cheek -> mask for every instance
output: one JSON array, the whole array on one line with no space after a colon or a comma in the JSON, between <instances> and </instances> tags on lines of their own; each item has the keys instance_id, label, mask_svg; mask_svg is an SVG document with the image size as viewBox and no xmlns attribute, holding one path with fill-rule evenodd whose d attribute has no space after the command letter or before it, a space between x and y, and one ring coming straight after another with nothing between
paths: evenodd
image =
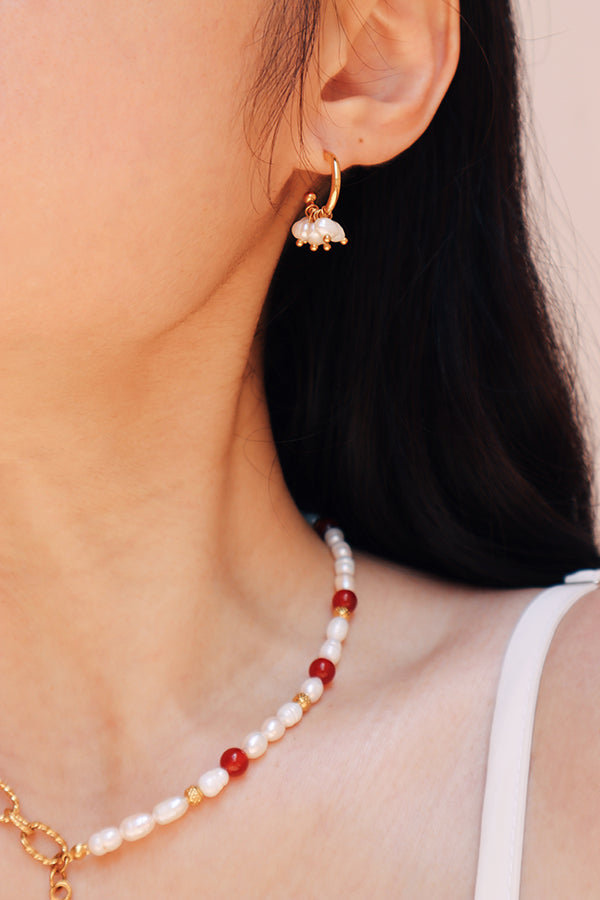
<instances>
[{"instance_id":1,"label":"cheek","mask_svg":"<svg viewBox=\"0 0 600 900\"><path fill-rule=\"evenodd\" d=\"M258 12L253 4L179 1L137 3L120 0L78 2L0 2L0 302L3 324L17 322L20 309L47 329L60 310L49 307L51 298L64 298L66 314L92 324L100 316L139 320L139 302L162 309L165 287L181 297L181 308L170 310L174 318L186 312L201 273L204 288L218 282L232 254L243 250L244 235L256 214L246 184L252 157L244 139L239 107L245 86L243 73L252 67L246 50ZM148 296L148 285L155 286L156 300ZM227 22L218 13L226 8Z\"/></svg>"}]
</instances>

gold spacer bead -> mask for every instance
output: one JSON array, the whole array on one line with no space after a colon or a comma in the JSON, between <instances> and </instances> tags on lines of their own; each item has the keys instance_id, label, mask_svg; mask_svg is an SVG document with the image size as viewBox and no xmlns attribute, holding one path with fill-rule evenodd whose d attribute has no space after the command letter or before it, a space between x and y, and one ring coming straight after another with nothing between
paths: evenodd
<instances>
[{"instance_id":1,"label":"gold spacer bead","mask_svg":"<svg viewBox=\"0 0 600 900\"><path fill-rule=\"evenodd\" d=\"M340 244L344 246L348 244L348 238L345 238L340 241Z\"/></svg>"},{"instance_id":2,"label":"gold spacer bead","mask_svg":"<svg viewBox=\"0 0 600 900\"><path fill-rule=\"evenodd\" d=\"M86 843L79 843L72 847L69 853L73 860L78 860L83 859L91 853Z\"/></svg>"},{"instance_id":3,"label":"gold spacer bead","mask_svg":"<svg viewBox=\"0 0 600 900\"><path fill-rule=\"evenodd\" d=\"M187 799L191 807L199 806L202 801L204 796L200 788L194 785L188 787L184 793L184 795Z\"/></svg>"},{"instance_id":4,"label":"gold spacer bead","mask_svg":"<svg viewBox=\"0 0 600 900\"><path fill-rule=\"evenodd\" d=\"M311 244L311 251L317 251L318 249L318 245L314 244Z\"/></svg>"},{"instance_id":5,"label":"gold spacer bead","mask_svg":"<svg viewBox=\"0 0 600 900\"><path fill-rule=\"evenodd\" d=\"M350 619L351 614L348 608L344 607L334 607L334 614L337 616L342 617L346 619Z\"/></svg>"},{"instance_id":6,"label":"gold spacer bead","mask_svg":"<svg viewBox=\"0 0 600 900\"><path fill-rule=\"evenodd\" d=\"M303 712L306 712L310 707L312 703L309 696L305 692L300 692L293 698L293 702L298 703L302 708Z\"/></svg>"}]
</instances>

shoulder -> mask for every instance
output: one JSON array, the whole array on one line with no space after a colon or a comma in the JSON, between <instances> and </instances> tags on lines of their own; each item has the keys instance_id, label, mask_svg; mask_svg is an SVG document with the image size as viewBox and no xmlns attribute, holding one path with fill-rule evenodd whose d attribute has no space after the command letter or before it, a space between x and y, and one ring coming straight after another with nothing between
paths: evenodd
<instances>
[{"instance_id":1,"label":"shoulder","mask_svg":"<svg viewBox=\"0 0 600 900\"><path fill-rule=\"evenodd\" d=\"M457 656L463 658L471 652L481 657L481 663L487 665L491 654L497 656L496 665L500 664L508 640L522 612L539 591L534 589L514 590L484 588L445 581L432 575L407 568L362 553L357 555L357 589L360 600L361 629L378 634L382 653L391 659L395 669L403 650L408 650L412 660L419 655L432 661L452 665L455 651Z\"/></svg>"},{"instance_id":2,"label":"shoulder","mask_svg":"<svg viewBox=\"0 0 600 900\"><path fill-rule=\"evenodd\" d=\"M560 625L552 643L543 672L535 723L525 835L522 893L523 900L544 897L581 899L597 897L600 876L600 765L600 590L595 590L577 602Z\"/></svg>"},{"instance_id":3,"label":"shoulder","mask_svg":"<svg viewBox=\"0 0 600 900\"><path fill-rule=\"evenodd\" d=\"M507 643L522 612L538 591L489 590L450 583L357 553L357 591L360 603L349 636L347 668L345 659L330 716L337 745L342 734L344 747L354 746L361 766L352 779L352 806L361 809L355 824L365 841L373 844L378 834L383 846L393 841L394 856L380 860L381 876L390 886L401 869L418 896L453 898L471 895L475 871L489 736L499 675ZM355 707L360 697L360 721L347 713ZM334 746L327 753L334 758Z\"/></svg>"}]
</instances>

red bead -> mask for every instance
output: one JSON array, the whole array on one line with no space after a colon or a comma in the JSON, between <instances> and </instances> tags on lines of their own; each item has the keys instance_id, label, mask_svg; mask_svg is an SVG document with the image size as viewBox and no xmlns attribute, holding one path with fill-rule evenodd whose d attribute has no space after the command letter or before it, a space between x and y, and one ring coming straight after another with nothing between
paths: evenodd
<instances>
[{"instance_id":1,"label":"red bead","mask_svg":"<svg viewBox=\"0 0 600 900\"><path fill-rule=\"evenodd\" d=\"M349 590L340 590L335 593L333 597L332 604L333 608L342 607L347 608L351 613L355 610L358 602L356 594Z\"/></svg>"},{"instance_id":2,"label":"red bead","mask_svg":"<svg viewBox=\"0 0 600 900\"><path fill-rule=\"evenodd\" d=\"M313 526L316 532L323 538L324 538L326 531L330 528L338 527L337 523L333 520L329 518L320 518L316 520Z\"/></svg>"},{"instance_id":3,"label":"red bead","mask_svg":"<svg viewBox=\"0 0 600 900\"><path fill-rule=\"evenodd\" d=\"M247 770L249 762L249 758L243 750L238 748L230 748L223 753L220 760L220 765L233 777L242 775Z\"/></svg>"},{"instance_id":4,"label":"red bead","mask_svg":"<svg viewBox=\"0 0 600 900\"><path fill-rule=\"evenodd\" d=\"M310 677L317 677L321 679L324 685L330 683L334 678L336 670L334 663L325 658L318 658L312 662L309 668L309 673Z\"/></svg>"}]
</instances>

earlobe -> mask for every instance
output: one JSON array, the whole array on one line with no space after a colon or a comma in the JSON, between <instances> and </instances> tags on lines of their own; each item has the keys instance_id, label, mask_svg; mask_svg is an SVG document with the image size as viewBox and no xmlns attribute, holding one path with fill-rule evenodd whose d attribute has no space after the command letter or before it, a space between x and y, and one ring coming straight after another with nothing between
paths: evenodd
<instances>
[{"instance_id":1,"label":"earlobe","mask_svg":"<svg viewBox=\"0 0 600 900\"><path fill-rule=\"evenodd\" d=\"M394 157L415 142L427 128L451 82L458 63L460 39L460 14L456 0L345 0L336 4L335 15L328 3L323 24L315 78L311 79L314 100L306 107L313 112L307 116L306 141L308 157L315 162L315 171L322 171L322 147L334 147L344 168L353 165L373 165Z\"/></svg>"}]
</instances>

